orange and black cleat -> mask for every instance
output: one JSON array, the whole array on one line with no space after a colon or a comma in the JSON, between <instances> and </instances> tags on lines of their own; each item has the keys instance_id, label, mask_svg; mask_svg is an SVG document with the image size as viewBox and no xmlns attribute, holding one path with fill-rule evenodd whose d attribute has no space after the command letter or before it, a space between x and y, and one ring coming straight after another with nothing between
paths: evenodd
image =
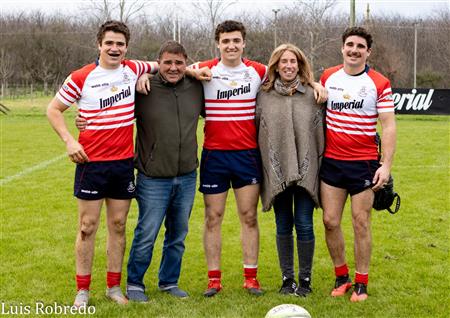
<instances>
[{"instance_id":1,"label":"orange and black cleat","mask_svg":"<svg viewBox=\"0 0 450 318\"><path fill-rule=\"evenodd\" d=\"M368 298L367 289L367 285L366 285L362 283L355 283L354 288L352 295L350 299L353 302L358 302L366 300Z\"/></svg>"},{"instance_id":2,"label":"orange and black cleat","mask_svg":"<svg viewBox=\"0 0 450 318\"><path fill-rule=\"evenodd\" d=\"M336 277L335 286L336 287L332 290L331 295L333 297L337 297L344 296L348 290L352 287L352 283L351 280L348 275L344 275L346 276L340 276Z\"/></svg>"}]
</instances>

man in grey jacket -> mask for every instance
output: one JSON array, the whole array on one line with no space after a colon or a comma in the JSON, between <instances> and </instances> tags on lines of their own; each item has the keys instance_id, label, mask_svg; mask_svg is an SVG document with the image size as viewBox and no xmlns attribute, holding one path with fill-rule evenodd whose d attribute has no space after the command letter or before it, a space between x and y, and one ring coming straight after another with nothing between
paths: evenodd
<instances>
[{"instance_id":1,"label":"man in grey jacket","mask_svg":"<svg viewBox=\"0 0 450 318\"><path fill-rule=\"evenodd\" d=\"M159 73L150 79L151 89L148 95L137 95L136 100L135 115L137 123L136 152L135 164L138 171L136 192L139 209L139 216L128 261L127 296L132 301L145 302L149 300L145 293L144 276L151 262L154 245L163 221L165 226L165 238L159 272L159 289L176 297L185 298L188 294L177 287L185 245L184 241L188 231L188 223L195 197L197 158L197 139L196 135L198 119L204 107L203 89L201 83L194 79L185 76L187 55L183 46L175 41L168 41L161 46L158 60L160 67Z\"/></svg>"}]
</instances>

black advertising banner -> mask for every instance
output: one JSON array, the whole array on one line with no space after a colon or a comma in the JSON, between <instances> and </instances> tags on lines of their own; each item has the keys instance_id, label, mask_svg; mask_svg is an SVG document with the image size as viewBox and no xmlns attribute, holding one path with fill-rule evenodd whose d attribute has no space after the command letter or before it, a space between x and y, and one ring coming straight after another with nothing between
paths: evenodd
<instances>
[{"instance_id":1,"label":"black advertising banner","mask_svg":"<svg viewBox=\"0 0 450 318\"><path fill-rule=\"evenodd\" d=\"M395 106L395 112L399 114L413 114L446 115L450 115L450 89L407 89L393 88L393 98Z\"/></svg>"}]
</instances>

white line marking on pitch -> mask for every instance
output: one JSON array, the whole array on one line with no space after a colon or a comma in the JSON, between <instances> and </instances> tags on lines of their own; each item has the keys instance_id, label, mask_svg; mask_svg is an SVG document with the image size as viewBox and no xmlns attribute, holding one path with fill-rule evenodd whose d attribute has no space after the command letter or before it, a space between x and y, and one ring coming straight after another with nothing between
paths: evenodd
<instances>
[{"instance_id":1,"label":"white line marking on pitch","mask_svg":"<svg viewBox=\"0 0 450 318\"><path fill-rule=\"evenodd\" d=\"M14 180L22 177L33 172L44 168L57 161L62 159L63 158L67 157L67 154L64 154L49 160L40 163L29 168L25 169L18 173L14 175L5 177L4 179L0 180L0 186L2 186Z\"/></svg>"},{"instance_id":2,"label":"white line marking on pitch","mask_svg":"<svg viewBox=\"0 0 450 318\"><path fill-rule=\"evenodd\" d=\"M5 179L0 180L0 186L2 186L16 179L23 177L23 176L38 170L42 169L59 160L68 156L67 155L66 153L62 155L61 155L49 160L40 163L36 165L26 169L14 175L3 178ZM400 165L396 168L448 168L448 165L447 167L442 165L406 165L404 166Z\"/></svg>"}]
</instances>

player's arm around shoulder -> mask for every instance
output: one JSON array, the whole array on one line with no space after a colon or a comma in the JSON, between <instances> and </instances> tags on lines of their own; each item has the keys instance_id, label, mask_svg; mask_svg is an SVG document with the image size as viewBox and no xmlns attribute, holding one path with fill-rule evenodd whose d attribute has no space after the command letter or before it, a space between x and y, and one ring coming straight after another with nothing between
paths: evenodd
<instances>
[{"instance_id":1,"label":"player's arm around shoulder","mask_svg":"<svg viewBox=\"0 0 450 318\"><path fill-rule=\"evenodd\" d=\"M138 77L146 73L152 74L156 74L159 70L159 66L158 62L154 61L129 60L124 60L124 65L128 66Z\"/></svg>"},{"instance_id":2,"label":"player's arm around shoulder","mask_svg":"<svg viewBox=\"0 0 450 318\"><path fill-rule=\"evenodd\" d=\"M216 66L219 62L218 58L210 60L200 62L196 62L187 66L186 71L186 75L192 78L194 78L200 81L210 81L212 78L212 68Z\"/></svg>"},{"instance_id":3,"label":"player's arm around shoulder","mask_svg":"<svg viewBox=\"0 0 450 318\"><path fill-rule=\"evenodd\" d=\"M210 81L212 77L212 73L210 68L207 66L201 67L203 68L193 68L192 65L188 67L187 66L185 73L188 76L197 80L202 81Z\"/></svg>"},{"instance_id":4,"label":"player's arm around shoulder","mask_svg":"<svg viewBox=\"0 0 450 318\"><path fill-rule=\"evenodd\" d=\"M314 96L317 104L321 104L327 101L328 97L328 93L326 88L319 82L313 82L309 85L314 89Z\"/></svg>"},{"instance_id":5,"label":"player's arm around shoulder","mask_svg":"<svg viewBox=\"0 0 450 318\"><path fill-rule=\"evenodd\" d=\"M151 68L149 72L148 73L152 74L156 74L159 70L159 63L155 61L151 61L146 63L149 63L151 66Z\"/></svg>"},{"instance_id":6,"label":"player's arm around shoulder","mask_svg":"<svg viewBox=\"0 0 450 318\"><path fill-rule=\"evenodd\" d=\"M148 95L151 89L151 83L150 81L154 75L149 73L143 73L138 79L136 83L136 91L141 94Z\"/></svg>"},{"instance_id":7,"label":"player's arm around shoulder","mask_svg":"<svg viewBox=\"0 0 450 318\"><path fill-rule=\"evenodd\" d=\"M88 157L85 153L83 148L73 137L68 130L64 120L63 112L67 110L69 107L58 99L59 98L55 96L49 104L47 108L47 117L51 125L61 139L66 145L68 155L73 162L77 163L81 163L89 161Z\"/></svg>"}]
</instances>

